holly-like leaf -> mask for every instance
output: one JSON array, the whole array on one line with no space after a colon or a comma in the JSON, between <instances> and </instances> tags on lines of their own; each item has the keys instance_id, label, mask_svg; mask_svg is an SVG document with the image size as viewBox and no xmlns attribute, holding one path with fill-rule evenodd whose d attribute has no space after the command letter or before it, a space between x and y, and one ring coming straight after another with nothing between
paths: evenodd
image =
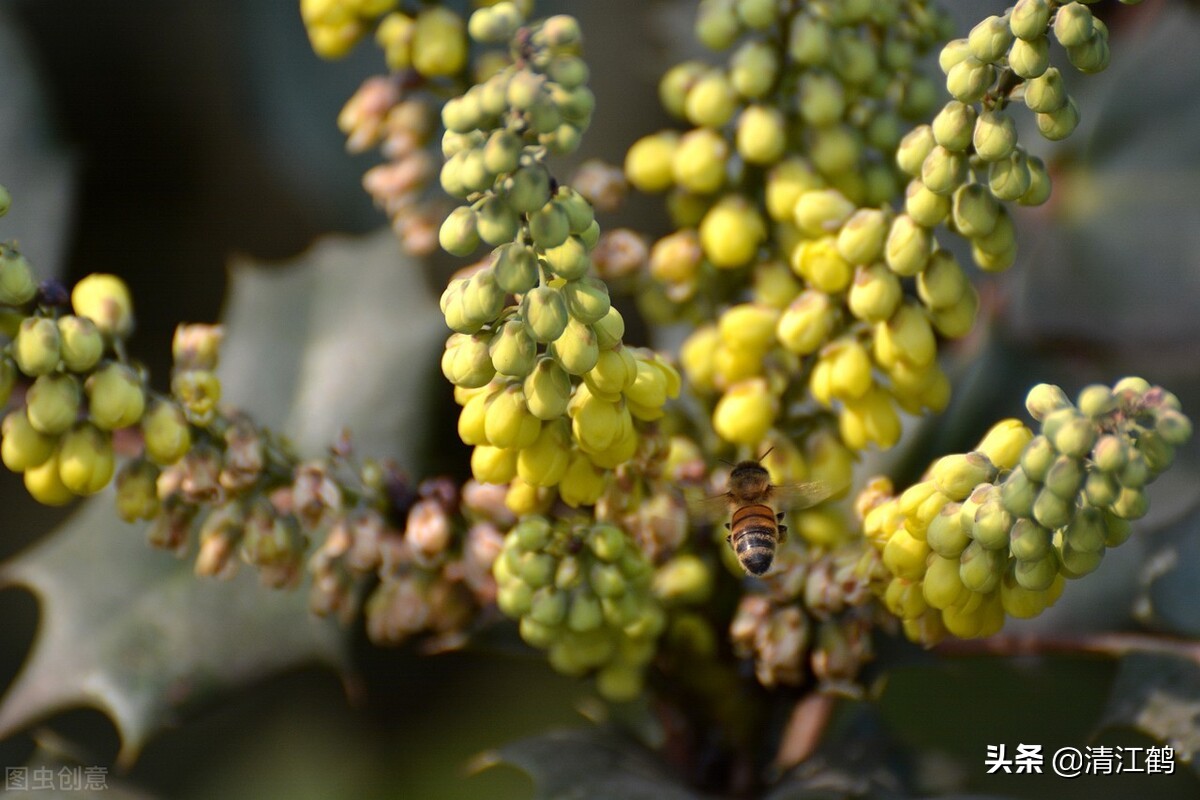
<instances>
[{"instance_id":1,"label":"holly-like leaf","mask_svg":"<svg viewBox=\"0 0 1200 800\"><path fill-rule=\"evenodd\" d=\"M1200 703L1200 662L1163 654L1139 653L1123 658L1100 727L1128 726L1174 748L1175 760L1190 763L1194 772L1200 773Z\"/></svg>"},{"instance_id":2,"label":"holly-like leaf","mask_svg":"<svg viewBox=\"0 0 1200 800\"><path fill-rule=\"evenodd\" d=\"M608 727L559 730L511 743L492 753L487 753L480 757L479 766L486 767L504 763L516 767L530 775L535 785L534 800L609 800L616 797L625 800L701 800L702 796L689 790L670 774L657 757L639 743Z\"/></svg>"},{"instance_id":3,"label":"holly-like leaf","mask_svg":"<svg viewBox=\"0 0 1200 800\"><path fill-rule=\"evenodd\" d=\"M1200 621L1195 612L1200 602L1200 509L1194 509L1191 513L1153 538L1152 548L1145 560L1140 577L1141 590L1135 606L1136 614L1143 622L1171 633L1196 638L1200 637Z\"/></svg>"},{"instance_id":4,"label":"holly-like leaf","mask_svg":"<svg viewBox=\"0 0 1200 800\"><path fill-rule=\"evenodd\" d=\"M27 587L40 600L42 617L32 653L0 706L0 738L63 708L84 704L101 709L115 721L122 739L121 762L130 763L150 736L187 710L230 689L306 662L343 666L346 630L308 614L305 588L281 592L261 587L248 570L227 584L193 576L191 563L148 547L142 526L127 525L117 520L110 495L87 502L62 528L0 568L0 585ZM227 400L292 438L303 453L316 454L345 426L356 431L368 452L386 453L410 464L435 340L443 334L433 299L425 292L417 266L400 256L390 231L359 240L344 239L320 244L291 268L273 270L242 264L233 269L221 374Z\"/></svg>"}]
</instances>

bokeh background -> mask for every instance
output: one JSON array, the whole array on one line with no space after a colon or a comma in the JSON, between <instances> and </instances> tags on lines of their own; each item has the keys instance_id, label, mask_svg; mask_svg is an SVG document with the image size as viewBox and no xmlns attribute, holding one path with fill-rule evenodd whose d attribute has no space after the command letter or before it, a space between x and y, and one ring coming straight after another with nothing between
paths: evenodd
<instances>
[{"instance_id":1,"label":"bokeh background","mask_svg":"<svg viewBox=\"0 0 1200 800\"><path fill-rule=\"evenodd\" d=\"M359 185L372 157L348 157L334 119L364 77L383 71L382 55L368 43L343 62L323 63L310 52L294 0L109 0L0 0L0 179L14 195L14 210L0 222L0 238L17 238L39 271L70 283L91 271L114 271L129 281L140 325L131 347L165 383L173 325L219 318L228 286L226 266L235 255L284 267L326 233L366 234L386 224ZM1132 11L1105 1L1096 12L1113 28L1113 67L1097 78L1067 77L1085 118L1075 137L1043 153L1059 167L1051 207L1020 216L1021 254L1011 275L988 280L987 298L998 324L953 357L959 398L935 425L915 432L904 452L877 462L908 478L931 454L964 449L997 417L1019 413L1025 388L1046 379L1069 390L1135 373L1174 389L1195 417L1200 400L1200 156L1200 22L1191 3L1152 0ZM379 650L353 632L357 703L349 703L340 677L315 666L245 687L156 738L120 784L134 796L182 798L515 798L532 796L528 779L508 768L467 776L471 756L551 725L578 723L588 686L556 675L533 655L501 644L470 653L418 658L411 648ZM901 741L922 748L925 785L1023 797L1196 797L1200 787L1187 773L1154 785L1097 779L1072 782L982 776L983 743L1024 741L1074 745L1150 741L1126 731L1091 740L1115 668L1087 660L1011 664L917 661L895 672L883 701L883 722ZM656 104L655 81L664 68L690 54L690 2L538 3L540 10L568 9L582 20L599 108L581 154L619 163L629 142L669 123ZM1128 626L1142 565L1155 550L1152 539L1131 541L1036 624L1043 629L1101 629ZM37 507L25 494L18 475L0 474L0 559L18 553L70 513ZM1200 467L1194 446L1156 489L1150 528L1196 534L1192 510ZM25 591L0 591L0 688L15 676L35 637L39 607ZM448 389L433 368L427 380L432 424L416 458L428 469L464 470L454 437ZM111 764L119 745L114 728L98 711L74 710L52 717L45 726L81 749L84 763ZM654 236L668 230L658 202L637 197L607 225L627 224ZM0 743L0 765L25 764L45 732L37 727ZM962 30L1006 3L956 0L951 5ZM420 269L432 292L454 264L437 257Z\"/></svg>"}]
</instances>

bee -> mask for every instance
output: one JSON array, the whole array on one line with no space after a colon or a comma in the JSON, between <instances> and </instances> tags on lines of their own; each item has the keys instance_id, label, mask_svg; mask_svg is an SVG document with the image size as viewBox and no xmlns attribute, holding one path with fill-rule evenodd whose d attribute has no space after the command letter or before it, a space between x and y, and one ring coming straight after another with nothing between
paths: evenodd
<instances>
[{"instance_id":1,"label":"bee","mask_svg":"<svg viewBox=\"0 0 1200 800\"><path fill-rule=\"evenodd\" d=\"M800 483L781 487L771 483L769 471L760 463L765 454L759 459L743 460L734 465L729 477L726 493L713 499L723 501L731 512L731 519L724 527L731 532L725 537L747 574L761 576L771 568L778 545L786 540L788 527L782 523L784 512L775 510L772 503L789 501L797 508L805 508L816 504L830 495L828 488L818 482Z\"/></svg>"}]
</instances>

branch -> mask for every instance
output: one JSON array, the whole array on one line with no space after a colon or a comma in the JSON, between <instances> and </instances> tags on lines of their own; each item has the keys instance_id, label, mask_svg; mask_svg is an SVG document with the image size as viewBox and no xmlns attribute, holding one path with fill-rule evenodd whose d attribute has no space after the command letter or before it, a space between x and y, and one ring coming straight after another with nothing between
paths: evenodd
<instances>
[{"instance_id":1,"label":"branch","mask_svg":"<svg viewBox=\"0 0 1200 800\"><path fill-rule=\"evenodd\" d=\"M1116 658L1133 653L1149 653L1172 656L1188 660L1200 666L1200 642L1148 634L1118 633L1097 633L1093 634L1027 634L1000 636L976 640L946 640L934 648L938 653L959 656L997 655L1006 657L1057 654L1079 654L1096 655Z\"/></svg>"}]
</instances>

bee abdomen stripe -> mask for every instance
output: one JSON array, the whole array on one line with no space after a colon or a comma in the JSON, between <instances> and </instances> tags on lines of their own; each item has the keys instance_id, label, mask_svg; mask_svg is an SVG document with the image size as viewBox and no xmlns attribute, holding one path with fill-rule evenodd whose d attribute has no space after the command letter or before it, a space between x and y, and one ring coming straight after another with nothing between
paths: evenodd
<instances>
[{"instance_id":1,"label":"bee abdomen stripe","mask_svg":"<svg viewBox=\"0 0 1200 800\"><path fill-rule=\"evenodd\" d=\"M753 504L736 508L732 516L732 524L735 528L747 525L756 525L765 527L769 530L774 529L776 524L775 513L769 506L758 504Z\"/></svg>"},{"instance_id":2,"label":"bee abdomen stripe","mask_svg":"<svg viewBox=\"0 0 1200 800\"><path fill-rule=\"evenodd\" d=\"M775 547L775 538L769 529L755 527L741 530L735 541L735 552L741 554L751 549L764 548L774 551Z\"/></svg>"}]
</instances>

